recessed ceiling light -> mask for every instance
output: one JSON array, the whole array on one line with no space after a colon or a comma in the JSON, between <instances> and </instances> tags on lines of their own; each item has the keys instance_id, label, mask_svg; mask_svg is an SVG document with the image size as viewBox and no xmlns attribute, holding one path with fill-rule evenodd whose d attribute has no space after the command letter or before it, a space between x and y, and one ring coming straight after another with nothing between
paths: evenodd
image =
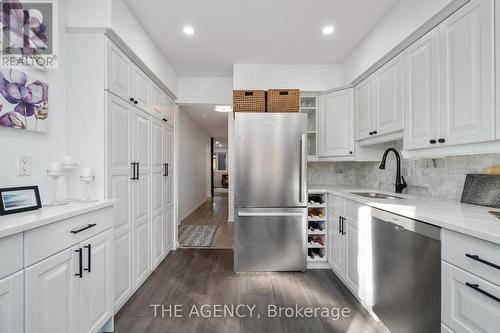
<instances>
[{"instance_id":1,"label":"recessed ceiling light","mask_svg":"<svg viewBox=\"0 0 500 333\"><path fill-rule=\"evenodd\" d=\"M216 106L215 106L214 110L217 112L232 112L232 106L230 105L218 105Z\"/></svg>"},{"instance_id":2,"label":"recessed ceiling light","mask_svg":"<svg viewBox=\"0 0 500 333\"><path fill-rule=\"evenodd\" d=\"M195 31L193 27L189 26L184 26L183 28L183 32L187 35L193 35Z\"/></svg>"},{"instance_id":3,"label":"recessed ceiling light","mask_svg":"<svg viewBox=\"0 0 500 333\"><path fill-rule=\"evenodd\" d=\"M329 25L327 26L326 26L322 29L322 33L326 35L332 34L335 30L335 28L333 26Z\"/></svg>"}]
</instances>

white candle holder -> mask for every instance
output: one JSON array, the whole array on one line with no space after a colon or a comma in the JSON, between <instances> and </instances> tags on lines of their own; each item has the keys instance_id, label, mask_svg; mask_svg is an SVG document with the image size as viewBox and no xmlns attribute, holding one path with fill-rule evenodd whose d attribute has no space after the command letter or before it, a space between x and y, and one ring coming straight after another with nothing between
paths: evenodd
<instances>
[{"instance_id":1,"label":"white candle holder","mask_svg":"<svg viewBox=\"0 0 500 333\"><path fill-rule=\"evenodd\" d=\"M47 170L47 175L53 180L54 184L53 201L44 205L47 206L58 206L67 205L68 203L69 202L63 201L59 201L57 200L58 194L58 180L65 174L63 170Z\"/></svg>"},{"instance_id":2,"label":"white candle holder","mask_svg":"<svg viewBox=\"0 0 500 333\"><path fill-rule=\"evenodd\" d=\"M99 200L89 198L91 197L90 196L90 185L95 179L95 175L86 175L84 176L80 176L80 180L84 183L86 184L86 198L83 199L78 201L78 202L83 203L95 202Z\"/></svg>"},{"instance_id":3,"label":"white candle holder","mask_svg":"<svg viewBox=\"0 0 500 333\"><path fill-rule=\"evenodd\" d=\"M70 196L70 176L73 170L76 169L77 165L76 163L63 163L62 166L66 179L66 200L68 203L78 201Z\"/></svg>"}]
</instances>

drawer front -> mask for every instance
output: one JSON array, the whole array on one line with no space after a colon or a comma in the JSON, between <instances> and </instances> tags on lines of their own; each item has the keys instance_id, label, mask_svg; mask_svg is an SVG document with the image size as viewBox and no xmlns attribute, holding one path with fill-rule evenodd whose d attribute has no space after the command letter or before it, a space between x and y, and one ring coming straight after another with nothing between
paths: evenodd
<instances>
[{"instance_id":1,"label":"drawer front","mask_svg":"<svg viewBox=\"0 0 500 333\"><path fill-rule=\"evenodd\" d=\"M467 285L467 283L475 285L483 291L490 294L494 297L500 298L500 287L467 272L446 262L442 262L442 322L454 332L458 333L487 332L498 332L500 325L500 302L489 297Z\"/></svg>"},{"instance_id":2,"label":"drawer front","mask_svg":"<svg viewBox=\"0 0 500 333\"><path fill-rule=\"evenodd\" d=\"M341 197L334 195L329 194L328 197L328 206L336 210L341 213L344 213L345 211L345 199Z\"/></svg>"},{"instance_id":3,"label":"drawer front","mask_svg":"<svg viewBox=\"0 0 500 333\"><path fill-rule=\"evenodd\" d=\"M98 210L54 223L35 229L29 231L25 233L25 244L24 248L25 262L25 268L37 262L85 240L99 233L112 227L113 211L113 207L107 207Z\"/></svg>"},{"instance_id":4,"label":"drawer front","mask_svg":"<svg viewBox=\"0 0 500 333\"><path fill-rule=\"evenodd\" d=\"M371 209L370 207L351 200L345 200L345 215L355 220L367 218L371 218Z\"/></svg>"},{"instance_id":5,"label":"drawer front","mask_svg":"<svg viewBox=\"0 0 500 333\"><path fill-rule=\"evenodd\" d=\"M24 234L20 233L0 239L0 279L23 269L23 235Z\"/></svg>"},{"instance_id":6,"label":"drawer front","mask_svg":"<svg viewBox=\"0 0 500 333\"><path fill-rule=\"evenodd\" d=\"M462 234L447 230L443 230L442 235L442 259L455 265L471 273L500 286L500 269L487 264L487 262L500 267L500 245L489 242ZM472 256L472 258L466 255Z\"/></svg>"}]
</instances>

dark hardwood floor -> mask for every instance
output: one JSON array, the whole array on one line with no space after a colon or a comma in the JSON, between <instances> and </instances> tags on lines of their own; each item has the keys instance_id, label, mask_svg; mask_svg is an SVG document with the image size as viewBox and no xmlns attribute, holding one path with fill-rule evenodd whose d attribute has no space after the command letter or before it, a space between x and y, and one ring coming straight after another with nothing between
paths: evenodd
<instances>
[{"instance_id":1,"label":"dark hardwood floor","mask_svg":"<svg viewBox=\"0 0 500 333\"><path fill-rule=\"evenodd\" d=\"M213 239L209 248L228 249L232 249L234 245L234 227L233 223L228 223L228 199L227 194L221 194L217 194L211 199L209 199L180 223L183 224L214 224L218 226Z\"/></svg>"},{"instance_id":2,"label":"dark hardwood floor","mask_svg":"<svg viewBox=\"0 0 500 333\"><path fill-rule=\"evenodd\" d=\"M233 250L215 250L180 249L171 253L167 257L118 313L115 317L115 332L120 333L159 332L166 333L201 332L199 333L222 332L234 333L243 332L270 332L274 333L303 332L321 333L326 332L360 333L385 332L381 326L374 321L354 297L330 270L310 270L304 273L250 273L234 274L233 269ZM298 306L350 308L350 316L335 320L331 317L299 318L270 318L266 315L268 305L287 306L294 306ZM194 305L199 309L202 304L211 304L236 305L241 304L256 305L253 318L203 318L189 315ZM152 303L165 306L179 304L183 306L183 318L161 317L160 307L155 318ZM260 313L261 317L257 320L256 313Z\"/></svg>"}]
</instances>

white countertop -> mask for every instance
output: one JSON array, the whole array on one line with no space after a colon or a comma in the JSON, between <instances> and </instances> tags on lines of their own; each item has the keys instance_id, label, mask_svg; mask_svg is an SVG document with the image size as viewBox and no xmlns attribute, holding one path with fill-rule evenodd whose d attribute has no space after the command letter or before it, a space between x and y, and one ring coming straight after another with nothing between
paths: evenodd
<instances>
[{"instance_id":1,"label":"white countertop","mask_svg":"<svg viewBox=\"0 0 500 333\"><path fill-rule=\"evenodd\" d=\"M38 210L9 215L0 216L0 238L5 237L39 227L62 220L76 216L96 210L114 205L115 201L114 199L112 200L101 200L90 203L72 203L67 205L61 206L44 207Z\"/></svg>"},{"instance_id":2,"label":"white countertop","mask_svg":"<svg viewBox=\"0 0 500 333\"><path fill-rule=\"evenodd\" d=\"M435 225L445 229L451 230L492 242L500 244L500 220L487 212L492 211L500 211L497 209L461 203L450 200L409 195L389 193L384 191L361 188L350 188L334 186L308 186L309 192L323 192L336 195L382 210L402 216ZM350 192L376 192L404 197L404 199L373 199L353 194Z\"/></svg>"}]
</instances>

